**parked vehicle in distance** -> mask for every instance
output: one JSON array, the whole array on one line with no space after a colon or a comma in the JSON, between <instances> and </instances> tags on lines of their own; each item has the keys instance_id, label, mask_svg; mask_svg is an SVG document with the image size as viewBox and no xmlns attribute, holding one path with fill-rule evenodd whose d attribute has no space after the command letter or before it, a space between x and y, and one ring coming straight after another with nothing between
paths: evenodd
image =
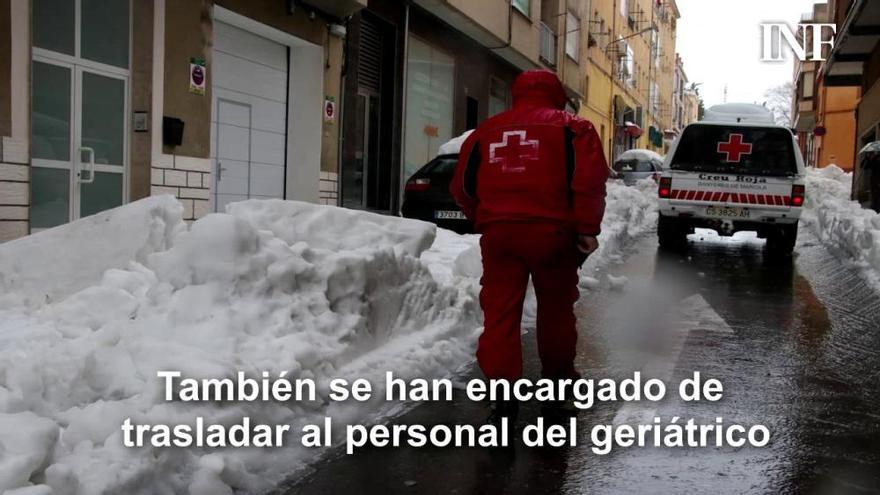
<instances>
[{"instance_id":1,"label":"parked vehicle in distance","mask_svg":"<svg viewBox=\"0 0 880 495\"><path fill-rule=\"evenodd\" d=\"M688 125L674 144L667 157L659 185L659 211L658 235L661 247L680 247L686 244L686 236L696 228L710 228L725 236L741 231L756 231L759 238L766 238L768 250L778 254L792 253L796 240L798 223L805 197L805 167L793 134L789 128L777 125L768 110L757 105L728 104L713 107L707 111L704 120Z\"/></svg>"},{"instance_id":2,"label":"parked vehicle in distance","mask_svg":"<svg viewBox=\"0 0 880 495\"><path fill-rule=\"evenodd\" d=\"M876 212L880 212L880 141L873 141L862 148L857 155L856 166L852 186L852 193L851 198L860 203L862 207L871 209Z\"/></svg>"},{"instance_id":3,"label":"parked vehicle in distance","mask_svg":"<svg viewBox=\"0 0 880 495\"><path fill-rule=\"evenodd\" d=\"M657 153L653 151L645 149L632 149L624 152L615 160L612 166L613 173L612 178L623 180L626 185L633 185L640 180L648 178L653 178L658 181L663 168L663 157Z\"/></svg>"},{"instance_id":4,"label":"parked vehicle in distance","mask_svg":"<svg viewBox=\"0 0 880 495\"><path fill-rule=\"evenodd\" d=\"M473 225L465 216L454 200L449 190L458 159L458 153L439 155L420 169L406 182L401 213L403 217L416 219L434 223L439 227L454 231L461 234L473 233Z\"/></svg>"}]
</instances>

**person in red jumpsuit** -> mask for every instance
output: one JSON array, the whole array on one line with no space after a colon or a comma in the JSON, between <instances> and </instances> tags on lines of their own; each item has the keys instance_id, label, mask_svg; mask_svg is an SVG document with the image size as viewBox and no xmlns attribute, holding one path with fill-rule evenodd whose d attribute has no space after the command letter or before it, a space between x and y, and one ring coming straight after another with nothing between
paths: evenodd
<instances>
[{"instance_id":1,"label":"person in red jumpsuit","mask_svg":"<svg viewBox=\"0 0 880 495\"><path fill-rule=\"evenodd\" d=\"M484 327L476 353L479 366L488 379L516 380L522 377L521 319L529 278L533 281L537 302L537 342L543 377L553 379L575 378L579 376L574 366L577 332L573 307L578 297L578 268L595 249L605 208L606 182L609 172L598 135L590 122L564 111L567 98L559 78L550 71L532 70L520 74L512 88L513 108L484 121L463 144L450 190L460 207L479 233L483 264L480 301L484 316ZM493 416L516 416L517 402L499 402L494 405Z\"/></svg>"}]
</instances>

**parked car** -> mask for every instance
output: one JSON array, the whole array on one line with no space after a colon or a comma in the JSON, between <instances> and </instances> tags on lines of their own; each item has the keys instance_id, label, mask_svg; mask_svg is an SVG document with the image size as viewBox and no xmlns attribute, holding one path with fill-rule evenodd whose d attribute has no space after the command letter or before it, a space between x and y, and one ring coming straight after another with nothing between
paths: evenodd
<instances>
[{"instance_id":1,"label":"parked car","mask_svg":"<svg viewBox=\"0 0 880 495\"><path fill-rule=\"evenodd\" d=\"M663 157L655 152L647 149L632 149L624 152L616 159L612 167L614 173L613 178L623 180L626 185L633 185L640 180L647 178L653 178L657 181L663 169Z\"/></svg>"},{"instance_id":2,"label":"parked car","mask_svg":"<svg viewBox=\"0 0 880 495\"><path fill-rule=\"evenodd\" d=\"M852 199L859 202L863 207L871 209L876 212L880 212L880 169L880 141L875 141L868 144L858 153L856 163L856 169L852 186Z\"/></svg>"},{"instance_id":3,"label":"parked car","mask_svg":"<svg viewBox=\"0 0 880 495\"><path fill-rule=\"evenodd\" d=\"M473 233L473 224L467 219L450 194L449 189L458 159L458 153L449 153L439 155L419 170L406 182L401 213L402 217L417 219L434 223L440 227L462 234Z\"/></svg>"}]
</instances>

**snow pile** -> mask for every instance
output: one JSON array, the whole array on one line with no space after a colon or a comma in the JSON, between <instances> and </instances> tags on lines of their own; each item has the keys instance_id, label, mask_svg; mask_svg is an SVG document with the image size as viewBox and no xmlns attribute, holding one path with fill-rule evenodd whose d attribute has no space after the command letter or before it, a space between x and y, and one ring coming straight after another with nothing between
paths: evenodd
<instances>
[{"instance_id":1,"label":"snow pile","mask_svg":"<svg viewBox=\"0 0 880 495\"><path fill-rule=\"evenodd\" d=\"M474 245L442 232L434 244L435 227L425 223L294 202L253 201L232 205L227 214L212 214L193 223L189 229L179 222L179 205L155 198L123 206L102 216L107 228L102 230L92 217L19 241L0 245L4 276L0 297L9 301L23 287L53 290L44 304L7 304L0 312L0 491L22 487L53 494L131 493L249 493L265 491L319 454L295 446L296 435L281 449L180 449L124 448L120 426L126 417L136 424L189 424L199 415L207 423L233 425L248 415L253 423L290 424L295 433L305 423L321 424L325 415L336 417L339 424L375 420L396 407L379 401L335 403L325 401L327 389L319 387L318 402L188 403L165 401L157 370L175 370L190 378L224 378L241 371L253 377L267 370L273 378L286 370L289 378L311 378L322 384L335 377L370 379L381 397L381 380L387 370L402 378L446 376L471 360L480 317L476 297L477 281L460 275L455 259ZM5 267L39 268L42 261L44 280L9 277Z\"/></svg>"},{"instance_id":2,"label":"snow pile","mask_svg":"<svg viewBox=\"0 0 880 495\"><path fill-rule=\"evenodd\" d=\"M171 195L146 198L138 202L138 206L103 212L78 221L75 229L52 229L6 243L0 250L0 299L0 307L16 305L34 306L61 299L79 290L99 282L106 269L124 267L131 261L144 262L149 254L168 248L168 240L185 228L182 205Z\"/></svg>"},{"instance_id":3,"label":"snow pile","mask_svg":"<svg viewBox=\"0 0 880 495\"><path fill-rule=\"evenodd\" d=\"M627 186L619 181L609 181L607 188L606 209L602 224L602 231L599 237L600 247L586 262L581 270L581 274L591 274L608 266L610 262L619 260L629 244L636 238L644 234L655 230L658 218L657 199L657 185L652 178L639 180L634 186Z\"/></svg>"},{"instance_id":4,"label":"snow pile","mask_svg":"<svg viewBox=\"0 0 880 495\"><path fill-rule=\"evenodd\" d=\"M872 284L880 289L880 216L872 210L863 208L858 202L850 200L852 175L834 165L819 169L808 169L806 184L806 200L801 222L806 227L812 230L822 243L839 256L859 266Z\"/></svg>"},{"instance_id":5,"label":"snow pile","mask_svg":"<svg viewBox=\"0 0 880 495\"><path fill-rule=\"evenodd\" d=\"M635 186L627 186L619 181L610 181L607 186L606 209L602 224L602 231L599 237L600 248L591 255L581 268L579 285L582 290L594 290L605 286L614 290L620 290L626 285L626 280L608 273L600 277L609 267L623 258L627 248L636 238L655 230L658 216L657 203L657 184L651 179L640 180ZM438 230L438 239L450 246L457 246L455 260L449 257L437 263L441 268L436 276L443 277L455 275L478 280L482 273L481 258L478 242L478 236L458 236L454 233ZM529 327L534 325L537 312L537 307L532 287L530 285L524 309L523 325ZM451 267L449 261L454 261Z\"/></svg>"}]
</instances>

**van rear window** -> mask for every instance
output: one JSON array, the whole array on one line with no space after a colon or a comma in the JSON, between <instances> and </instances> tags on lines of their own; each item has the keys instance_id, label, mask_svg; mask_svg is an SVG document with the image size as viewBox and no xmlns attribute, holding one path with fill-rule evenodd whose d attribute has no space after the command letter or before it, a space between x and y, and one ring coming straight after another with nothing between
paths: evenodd
<instances>
[{"instance_id":1,"label":"van rear window","mask_svg":"<svg viewBox=\"0 0 880 495\"><path fill-rule=\"evenodd\" d=\"M673 170L777 176L797 174L796 157L792 142L792 135L787 129L731 126L701 125L691 125L684 130L670 165Z\"/></svg>"}]
</instances>

